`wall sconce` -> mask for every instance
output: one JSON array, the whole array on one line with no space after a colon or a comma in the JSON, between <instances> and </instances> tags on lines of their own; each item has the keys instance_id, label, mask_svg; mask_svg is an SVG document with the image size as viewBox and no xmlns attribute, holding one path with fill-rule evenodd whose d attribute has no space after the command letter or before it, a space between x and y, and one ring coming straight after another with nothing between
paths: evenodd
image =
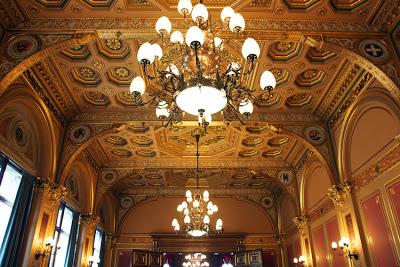
<instances>
[{"instance_id":1,"label":"wall sconce","mask_svg":"<svg viewBox=\"0 0 400 267\"><path fill-rule=\"evenodd\" d=\"M306 257L302 255L300 256L298 257L300 258L294 258L293 261L296 265L300 264L300 266L305 266L304 263L305 265Z\"/></svg>"},{"instance_id":2,"label":"wall sconce","mask_svg":"<svg viewBox=\"0 0 400 267\"><path fill-rule=\"evenodd\" d=\"M100 263L100 258L97 256L93 255L88 257L89 266L91 267L93 264L93 263L97 264Z\"/></svg>"},{"instance_id":3,"label":"wall sconce","mask_svg":"<svg viewBox=\"0 0 400 267\"><path fill-rule=\"evenodd\" d=\"M336 251L338 247L341 249L342 253L339 253L339 255L344 255L348 257L349 257L350 261L354 258L357 261L359 258L359 254L355 252L352 253L350 247L350 242L348 238L342 238L337 244L335 241L331 243L331 246L334 251Z\"/></svg>"},{"instance_id":4,"label":"wall sconce","mask_svg":"<svg viewBox=\"0 0 400 267\"><path fill-rule=\"evenodd\" d=\"M35 254L35 259L37 259L41 258L43 260L50 254L53 248L55 242L53 238L49 237L45 239L45 246L42 252L39 252Z\"/></svg>"}]
</instances>

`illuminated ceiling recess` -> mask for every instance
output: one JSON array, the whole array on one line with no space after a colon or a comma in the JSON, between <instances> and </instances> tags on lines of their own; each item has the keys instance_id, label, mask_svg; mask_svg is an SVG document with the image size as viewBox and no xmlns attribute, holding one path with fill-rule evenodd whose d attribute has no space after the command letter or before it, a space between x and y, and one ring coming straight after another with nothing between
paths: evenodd
<instances>
[{"instance_id":1,"label":"illuminated ceiling recess","mask_svg":"<svg viewBox=\"0 0 400 267\"><path fill-rule=\"evenodd\" d=\"M186 200L177 206L177 211L182 215L183 219L183 224L181 228L181 226L175 217L172 222L172 226L176 232L181 232L185 233L194 237L201 237L207 234L211 231L210 222L210 218L214 213L218 212L218 207L210 201L209 197L209 193L206 189L202 194L199 188L199 168L198 164L199 160L199 151L200 129L198 131L195 136L196 136L197 148L196 156L197 160L196 171L197 186L193 193L189 190L186 191ZM223 231L222 226L223 223L221 219L217 219L215 229L218 233Z\"/></svg>"},{"instance_id":2,"label":"illuminated ceiling recess","mask_svg":"<svg viewBox=\"0 0 400 267\"><path fill-rule=\"evenodd\" d=\"M145 79L156 83L160 88L150 94L150 100L141 104L156 103L156 115L166 125L180 122L185 112L197 116L200 124L205 129L212 119L211 115L222 111L223 118L226 122L236 118L245 124L253 110L252 100L257 97L253 94L258 90L247 87L243 82L254 70L255 62L260 57L260 47L254 38L248 38L244 41L241 53L247 61L242 67L237 62L223 63L222 54L224 47L223 40L218 36L220 31L226 29L216 29L211 26L209 14L205 5L201 1L193 7L190 0L180 0L178 4L178 12L186 18L191 14L193 22L187 19L190 24L195 24L187 30L185 37L181 31L175 31L171 33L172 27L170 20L164 16L157 20L155 27L161 38L161 44L145 42L138 49L137 58L142 66ZM221 13L221 18L227 27L239 37L245 28L245 22L243 16L236 12L230 7L225 7ZM182 58L182 62L177 66L173 64L163 65L161 61L163 54L162 46L172 45L177 47L177 58ZM261 90L267 91L269 96L276 85L275 76L269 71L264 71L261 76L260 81ZM140 98L145 92L146 82L142 77L138 76L131 81L130 90L135 98ZM168 36L171 44L165 42ZM226 113L231 114L228 119Z\"/></svg>"}]
</instances>

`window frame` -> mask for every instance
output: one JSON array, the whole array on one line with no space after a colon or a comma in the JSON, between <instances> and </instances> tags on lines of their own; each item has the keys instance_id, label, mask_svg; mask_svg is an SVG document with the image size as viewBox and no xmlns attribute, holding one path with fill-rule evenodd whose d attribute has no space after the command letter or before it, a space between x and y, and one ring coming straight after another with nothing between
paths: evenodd
<instances>
[{"instance_id":1,"label":"window frame","mask_svg":"<svg viewBox=\"0 0 400 267\"><path fill-rule=\"evenodd\" d=\"M57 256L56 250L58 249L58 244L60 240L60 238L63 233L65 234L65 231L62 229L64 216L66 209L70 210L72 212L73 216L77 216L77 211L73 209L70 205L63 201L61 201L58 209L57 216L55 224L53 237L54 241L54 245L50 255L47 267L55 267L56 260ZM70 242L71 238L73 238L71 231L68 235L68 243ZM66 256L64 260L64 266L66 262L65 262L68 258L68 252L69 248L68 246ZM59 213L62 208L62 211L60 219L59 217ZM71 226L71 230L73 226L73 221L72 219ZM58 221L59 220L60 225L57 225Z\"/></svg>"},{"instance_id":2,"label":"window frame","mask_svg":"<svg viewBox=\"0 0 400 267\"><path fill-rule=\"evenodd\" d=\"M98 265L96 266L101 267L103 266L104 256L104 250L103 248L105 244L104 243L105 236L105 232L102 228L97 225L94 232L93 242L92 251L92 256L94 253L95 249L96 233L99 232L101 233L100 247L99 250L99 257L100 261Z\"/></svg>"}]
</instances>

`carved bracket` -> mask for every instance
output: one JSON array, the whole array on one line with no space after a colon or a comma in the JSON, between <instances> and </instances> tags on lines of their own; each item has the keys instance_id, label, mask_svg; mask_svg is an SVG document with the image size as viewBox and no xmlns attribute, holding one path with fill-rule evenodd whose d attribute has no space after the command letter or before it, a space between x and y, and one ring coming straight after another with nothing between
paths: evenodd
<instances>
[{"instance_id":1,"label":"carved bracket","mask_svg":"<svg viewBox=\"0 0 400 267\"><path fill-rule=\"evenodd\" d=\"M306 215L302 214L302 215L297 216L294 218L293 219L294 224L296 225L299 230L302 230L307 224L309 220L309 217Z\"/></svg>"},{"instance_id":2,"label":"carved bracket","mask_svg":"<svg viewBox=\"0 0 400 267\"><path fill-rule=\"evenodd\" d=\"M274 238L278 243L286 239L287 238L287 234L282 232L276 232L278 233L274 233Z\"/></svg>"},{"instance_id":3,"label":"carved bracket","mask_svg":"<svg viewBox=\"0 0 400 267\"><path fill-rule=\"evenodd\" d=\"M328 188L328 195L333 202L334 202L335 206L342 207L344 206L345 200L348 195L352 192L354 182L350 180L345 180L344 182L337 185L333 185L329 190Z\"/></svg>"}]
</instances>

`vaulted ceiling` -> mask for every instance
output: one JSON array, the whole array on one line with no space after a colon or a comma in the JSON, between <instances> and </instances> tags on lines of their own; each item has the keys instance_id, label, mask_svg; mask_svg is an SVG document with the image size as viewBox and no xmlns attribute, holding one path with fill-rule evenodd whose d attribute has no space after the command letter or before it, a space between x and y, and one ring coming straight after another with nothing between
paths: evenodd
<instances>
[{"instance_id":1,"label":"vaulted ceiling","mask_svg":"<svg viewBox=\"0 0 400 267\"><path fill-rule=\"evenodd\" d=\"M200 140L200 184L220 195L243 195L262 205L266 209L271 208L271 200L285 192L294 197L297 193L296 174L307 160L317 160L328 166L332 166L332 152L329 145L328 122L338 104L363 81L369 85L373 82L365 70L335 46L323 46L323 40L330 40L345 46L348 39L349 49L362 36L373 38L382 36L383 18L388 15L385 0L277 0L213 1L205 0L204 4L210 8L214 26L220 29L220 35L225 41L223 60L246 64L238 49L247 35L258 40L262 50L254 74L245 81L250 88L257 89L259 77L264 69L271 69L277 80L277 86L271 99L261 96L255 103L255 111L247 126L236 122L226 125L217 113L206 135ZM16 0L17 4L28 19L14 28L18 33L15 39L29 43L28 51L20 51L9 44L5 61L17 62L30 53L77 35L95 34L91 40L83 44L74 44L46 54L24 74L25 81L35 88L42 88L55 107L54 111L63 120L69 122L62 164L66 166L74 153L83 153L99 173L102 191L109 190L124 197L158 193L175 195L194 184L195 171L195 140L193 132L196 126L196 118L186 115L183 123L165 128L155 117L154 105L144 106L129 94L129 85L133 77L142 74L136 56L139 45L145 41L163 42L154 31L155 20L163 14L172 18L173 29L185 30L190 23L181 18L176 10L177 0ZM245 34L237 36L230 33L219 19L219 11L228 4L245 16L246 24ZM164 43L165 55L161 63L164 67L180 60L179 47ZM154 90L158 84L148 84L148 91Z\"/></svg>"}]
</instances>

